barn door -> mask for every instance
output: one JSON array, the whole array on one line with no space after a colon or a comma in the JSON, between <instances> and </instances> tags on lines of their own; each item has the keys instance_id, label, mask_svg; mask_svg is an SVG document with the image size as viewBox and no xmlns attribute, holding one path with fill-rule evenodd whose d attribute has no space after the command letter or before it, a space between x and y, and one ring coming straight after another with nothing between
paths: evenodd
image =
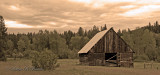
<instances>
[{"instance_id":1,"label":"barn door","mask_svg":"<svg viewBox=\"0 0 160 75\"><path fill-rule=\"evenodd\" d=\"M133 57L132 53L119 53L117 56L118 61L117 59L118 65L118 66L125 67L133 67Z\"/></svg>"}]
</instances>

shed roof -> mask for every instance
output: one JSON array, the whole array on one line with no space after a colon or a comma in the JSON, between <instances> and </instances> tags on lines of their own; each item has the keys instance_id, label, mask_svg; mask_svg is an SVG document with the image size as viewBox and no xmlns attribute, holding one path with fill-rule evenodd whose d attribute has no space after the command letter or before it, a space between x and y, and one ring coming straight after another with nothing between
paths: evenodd
<instances>
[{"instance_id":1,"label":"shed roof","mask_svg":"<svg viewBox=\"0 0 160 75\"><path fill-rule=\"evenodd\" d=\"M89 50L102 38L108 30L103 30L105 31L102 31L96 34L84 47L78 52L79 54L82 53L88 53Z\"/></svg>"}]
</instances>

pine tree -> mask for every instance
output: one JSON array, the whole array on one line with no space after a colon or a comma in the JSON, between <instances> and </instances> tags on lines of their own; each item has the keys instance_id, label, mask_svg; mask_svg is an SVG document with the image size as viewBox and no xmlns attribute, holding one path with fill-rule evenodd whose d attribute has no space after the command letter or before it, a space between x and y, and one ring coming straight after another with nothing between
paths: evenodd
<instances>
[{"instance_id":1,"label":"pine tree","mask_svg":"<svg viewBox=\"0 0 160 75\"><path fill-rule=\"evenodd\" d=\"M107 28L106 23L103 28L101 25L101 31L106 30L107 30Z\"/></svg>"},{"instance_id":2,"label":"pine tree","mask_svg":"<svg viewBox=\"0 0 160 75\"><path fill-rule=\"evenodd\" d=\"M155 24L157 27L159 24L157 20Z\"/></svg>"},{"instance_id":3,"label":"pine tree","mask_svg":"<svg viewBox=\"0 0 160 75\"><path fill-rule=\"evenodd\" d=\"M106 24L105 24L103 29L106 30L107 30L107 28Z\"/></svg>"},{"instance_id":4,"label":"pine tree","mask_svg":"<svg viewBox=\"0 0 160 75\"><path fill-rule=\"evenodd\" d=\"M6 61L6 57L4 52L5 48L6 40L7 32L7 28L5 26L4 20L2 16L0 16L0 61Z\"/></svg>"},{"instance_id":5,"label":"pine tree","mask_svg":"<svg viewBox=\"0 0 160 75\"><path fill-rule=\"evenodd\" d=\"M120 29L119 29L117 33L119 36L122 36L122 33Z\"/></svg>"},{"instance_id":6,"label":"pine tree","mask_svg":"<svg viewBox=\"0 0 160 75\"><path fill-rule=\"evenodd\" d=\"M79 36L83 36L84 35L84 31L82 27L81 26L78 30L78 34Z\"/></svg>"}]
</instances>

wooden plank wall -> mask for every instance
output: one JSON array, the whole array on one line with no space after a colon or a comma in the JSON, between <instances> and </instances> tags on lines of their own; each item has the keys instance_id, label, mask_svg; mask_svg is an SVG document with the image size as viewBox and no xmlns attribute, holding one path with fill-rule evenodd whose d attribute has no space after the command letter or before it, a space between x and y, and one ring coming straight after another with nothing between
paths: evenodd
<instances>
[{"instance_id":1,"label":"wooden plank wall","mask_svg":"<svg viewBox=\"0 0 160 75\"><path fill-rule=\"evenodd\" d=\"M119 35L118 37L118 33L117 35L113 30L111 30L103 37L106 38L106 42L103 43L106 43L106 48L105 53L114 53L118 52L123 53L131 51L130 50L130 49L126 43L125 44L124 40L121 39ZM105 40L104 39L104 41L105 41Z\"/></svg>"},{"instance_id":2,"label":"wooden plank wall","mask_svg":"<svg viewBox=\"0 0 160 75\"><path fill-rule=\"evenodd\" d=\"M120 53L120 62L119 63L121 67L133 67L133 53Z\"/></svg>"},{"instance_id":3,"label":"wooden plank wall","mask_svg":"<svg viewBox=\"0 0 160 75\"><path fill-rule=\"evenodd\" d=\"M90 56L92 57L89 57L89 65L94 66L94 65L99 66L101 66L105 64L105 59L104 61L105 57L105 54L103 53L94 53Z\"/></svg>"},{"instance_id":4,"label":"wooden plank wall","mask_svg":"<svg viewBox=\"0 0 160 75\"><path fill-rule=\"evenodd\" d=\"M80 64L87 65L89 64L88 59L88 53L83 53L85 54L79 54L79 58Z\"/></svg>"}]
</instances>

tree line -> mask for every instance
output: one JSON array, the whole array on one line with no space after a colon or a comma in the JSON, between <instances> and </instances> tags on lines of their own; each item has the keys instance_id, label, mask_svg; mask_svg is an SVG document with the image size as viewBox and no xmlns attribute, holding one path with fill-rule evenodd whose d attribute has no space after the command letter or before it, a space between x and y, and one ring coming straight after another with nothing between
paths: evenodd
<instances>
[{"instance_id":1,"label":"tree line","mask_svg":"<svg viewBox=\"0 0 160 75\"><path fill-rule=\"evenodd\" d=\"M149 60L155 61L159 61L160 63L160 26L157 20L153 25L150 23L147 25L143 27L138 27L134 30L129 30L131 29L125 30L118 30L118 32L117 32L131 47L135 52L134 57L135 60L140 61L151 61Z\"/></svg>"},{"instance_id":2,"label":"tree line","mask_svg":"<svg viewBox=\"0 0 160 75\"><path fill-rule=\"evenodd\" d=\"M31 32L26 34L22 33L14 34L7 34L7 30L1 29L3 31L0 31L1 32L6 34L1 36L5 37L4 39L3 37L0 43L4 43L3 44L0 50L3 51L3 56L8 57L21 58L29 58L35 50L36 51L40 52L45 50L47 50L46 49L51 51L57 55L59 59L76 58L78 58L78 54L77 53L92 37L101 30L107 30L106 25L103 26L105 27L101 27L101 29L95 26L89 30L88 31L83 29L82 27L79 27L78 32L73 32L70 30L62 32L64 33L59 33L55 30L51 31L45 30L39 30L39 32L37 33ZM4 24L1 24L2 28L4 28L6 29L4 21L2 21L0 22Z\"/></svg>"},{"instance_id":3,"label":"tree line","mask_svg":"<svg viewBox=\"0 0 160 75\"><path fill-rule=\"evenodd\" d=\"M94 25L90 30L86 30L81 27L80 26L77 32L70 31L72 30L64 31L63 33L59 33L55 30L51 31L45 30L38 30L40 31L36 33L32 32L25 34L21 33L15 34L9 34L7 33L7 29L5 26L4 20L2 16L0 18L0 60L7 60L4 58L8 57L17 58L29 58L33 56L34 56L34 52L41 52L47 50L48 50L56 54L59 59L76 58L78 58L78 54L77 53L93 36L97 33L104 30L107 30L107 25L101 26L100 28ZM122 30L119 29L117 33L127 42L134 51L135 52L134 57L135 60L147 60L160 61L160 26L157 20L153 25L150 22L147 26L141 27L137 27L136 29L132 30L128 29Z\"/></svg>"}]
</instances>

